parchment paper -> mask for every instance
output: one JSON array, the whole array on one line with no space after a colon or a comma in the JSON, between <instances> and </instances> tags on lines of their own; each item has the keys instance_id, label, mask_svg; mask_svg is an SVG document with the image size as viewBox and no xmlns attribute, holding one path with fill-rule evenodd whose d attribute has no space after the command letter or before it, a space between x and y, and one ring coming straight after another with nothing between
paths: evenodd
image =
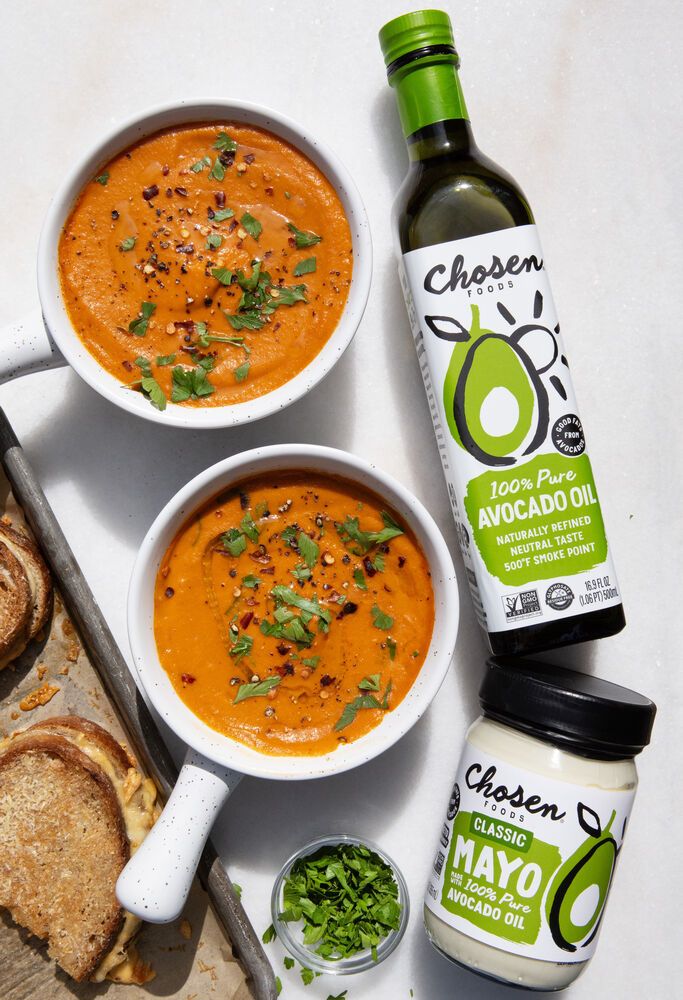
<instances>
[{"instance_id":1,"label":"parchment paper","mask_svg":"<svg viewBox=\"0 0 683 1000\"><path fill-rule=\"evenodd\" d=\"M0 997L4 1000L56 1000L106 996L108 1000L138 1000L155 996L181 1000L201 1000L207 996L232 1000L252 1000L243 970L233 957L232 948L202 889L196 882L182 918L168 925L144 925L137 941L138 952L156 973L155 978L144 986L103 983L76 984L47 957L47 945L14 924L6 911L0 911ZM75 629L66 612L56 587L53 617L40 641L33 641L19 659L0 672L0 733L2 737L48 717L73 714L96 721L126 745L126 738ZM0 513L16 527L27 528L4 475L0 471Z\"/></svg>"}]
</instances>

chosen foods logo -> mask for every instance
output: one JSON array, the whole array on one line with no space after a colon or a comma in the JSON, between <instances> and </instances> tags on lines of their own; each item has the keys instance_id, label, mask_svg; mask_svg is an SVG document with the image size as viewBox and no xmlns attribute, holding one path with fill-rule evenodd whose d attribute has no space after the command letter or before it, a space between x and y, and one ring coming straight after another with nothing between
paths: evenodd
<instances>
[{"instance_id":1,"label":"chosen foods logo","mask_svg":"<svg viewBox=\"0 0 683 1000\"><path fill-rule=\"evenodd\" d=\"M548 389L542 376L547 375L548 385L565 401L568 395L560 375L567 359L560 355L557 339L559 326L550 329L542 324L543 294L537 289L533 303L533 322L521 324L502 302L497 303L498 314L512 330L508 333L500 333L481 327L479 306L471 304L471 322L469 330L454 318L445 316L425 316L426 326L438 337L455 344L444 384L444 407L449 428L454 439L477 460L489 466L510 466L538 449L547 437L550 411Z\"/></svg>"},{"instance_id":2,"label":"chosen foods logo","mask_svg":"<svg viewBox=\"0 0 683 1000\"><path fill-rule=\"evenodd\" d=\"M558 947L568 952L575 952L578 946L584 947L590 943L597 933L618 855L617 844L610 831L616 815L613 810L607 825L603 830L599 816L585 804L579 802L577 809L579 826L589 836L555 873L546 897L546 916L553 939Z\"/></svg>"}]
</instances>

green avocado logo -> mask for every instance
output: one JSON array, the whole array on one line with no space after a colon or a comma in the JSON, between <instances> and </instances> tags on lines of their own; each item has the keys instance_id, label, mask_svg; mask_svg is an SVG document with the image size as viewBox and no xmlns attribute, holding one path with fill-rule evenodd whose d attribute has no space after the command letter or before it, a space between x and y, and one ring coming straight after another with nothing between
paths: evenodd
<instances>
[{"instance_id":1,"label":"green avocado logo","mask_svg":"<svg viewBox=\"0 0 683 1000\"><path fill-rule=\"evenodd\" d=\"M557 327L552 331L537 322L520 325L501 302L497 306L500 316L515 329L508 335L481 327L479 306L471 305L471 325L469 330L453 318L442 316L425 316L425 322L433 334L455 344L444 383L444 406L448 425L453 438L478 461L490 466L512 466L523 456L533 453L546 438L549 420L548 391L541 376L555 366L558 359ZM553 373L547 380L563 399L568 398L561 378ZM541 317L544 302L541 293L536 291L533 310L535 321ZM563 356L559 361L566 366L566 360Z\"/></svg>"},{"instance_id":2,"label":"green avocado logo","mask_svg":"<svg viewBox=\"0 0 683 1000\"><path fill-rule=\"evenodd\" d=\"M613 874L618 854L617 844L610 831L616 815L613 811L607 825L603 831L598 814L580 802L577 808L579 825L589 835L572 856L563 863L554 876L547 895L545 904L547 921L554 941L558 947L567 952L576 952L579 946L584 947L590 943L597 933Z\"/></svg>"}]
</instances>

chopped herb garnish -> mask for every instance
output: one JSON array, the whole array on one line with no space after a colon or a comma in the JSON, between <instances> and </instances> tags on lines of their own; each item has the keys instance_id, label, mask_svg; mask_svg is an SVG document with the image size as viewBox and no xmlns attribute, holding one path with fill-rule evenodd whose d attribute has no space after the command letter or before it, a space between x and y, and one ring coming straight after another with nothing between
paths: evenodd
<instances>
[{"instance_id":1,"label":"chopped herb garnish","mask_svg":"<svg viewBox=\"0 0 683 1000\"><path fill-rule=\"evenodd\" d=\"M316 256L302 260L298 263L297 263L293 271L293 276L298 277L310 273L315 273L317 265Z\"/></svg>"},{"instance_id":2,"label":"chopped herb garnish","mask_svg":"<svg viewBox=\"0 0 683 1000\"><path fill-rule=\"evenodd\" d=\"M304 581L311 578L313 572L303 563L299 563L289 572L299 581Z\"/></svg>"},{"instance_id":3,"label":"chopped herb garnish","mask_svg":"<svg viewBox=\"0 0 683 1000\"><path fill-rule=\"evenodd\" d=\"M276 996L279 996L282 990L282 982L279 976L275 976Z\"/></svg>"},{"instance_id":4,"label":"chopped herb garnish","mask_svg":"<svg viewBox=\"0 0 683 1000\"><path fill-rule=\"evenodd\" d=\"M245 588L253 589L257 588L261 583L262 585L262 581L259 577L252 575L247 575L242 578L242 584Z\"/></svg>"},{"instance_id":5,"label":"chopped herb garnish","mask_svg":"<svg viewBox=\"0 0 683 1000\"><path fill-rule=\"evenodd\" d=\"M285 956L283 960L284 967L289 970L290 970L294 967L295 963L294 959L289 956Z\"/></svg>"},{"instance_id":6,"label":"chopped herb garnish","mask_svg":"<svg viewBox=\"0 0 683 1000\"><path fill-rule=\"evenodd\" d=\"M374 674L366 677L358 684L359 690L372 691L380 691L380 674Z\"/></svg>"},{"instance_id":7,"label":"chopped herb garnish","mask_svg":"<svg viewBox=\"0 0 683 1000\"><path fill-rule=\"evenodd\" d=\"M208 155L203 157L198 161L191 166L190 170L196 173L203 171L207 167L211 165L211 159Z\"/></svg>"},{"instance_id":8,"label":"chopped herb garnish","mask_svg":"<svg viewBox=\"0 0 683 1000\"><path fill-rule=\"evenodd\" d=\"M302 967L300 971L302 982L303 980L304 985L310 985L314 979L320 973L315 973L307 967Z\"/></svg>"},{"instance_id":9,"label":"chopped herb garnish","mask_svg":"<svg viewBox=\"0 0 683 1000\"><path fill-rule=\"evenodd\" d=\"M364 709L375 709L388 710L388 700L392 687L392 683L390 679L381 701L372 694L367 694L358 696L351 702L346 705L340 718L334 726L335 730L339 731L352 723L355 719L358 711Z\"/></svg>"},{"instance_id":10,"label":"chopped herb garnish","mask_svg":"<svg viewBox=\"0 0 683 1000\"><path fill-rule=\"evenodd\" d=\"M155 378L151 376L146 376L141 379L140 387L143 393L149 400L153 406L161 411L165 410L167 401L164 391L159 385Z\"/></svg>"},{"instance_id":11,"label":"chopped herb garnish","mask_svg":"<svg viewBox=\"0 0 683 1000\"><path fill-rule=\"evenodd\" d=\"M240 526L243 533L254 543L258 541L260 530L254 521L251 513L247 511L241 521Z\"/></svg>"},{"instance_id":12,"label":"chopped herb garnish","mask_svg":"<svg viewBox=\"0 0 683 1000\"><path fill-rule=\"evenodd\" d=\"M157 356L155 362L158 367L163 367L174 363L176 359L176 354L175 353L164 356Z\"/></svg>"},{"instance_id":13,"label":"chopped herb garnish","mask_svg":"<svg viewBox=\"0 0 683 1000\"><path fill-rule=\"evenodd\" d=\"M290 286L279 286L272 291L277 291L277 295L274 299L272 295L267 300L267 306L276 307L282 305L290 306L300 301L307 302L306 295L306 286L302 284Z\"/></svg>"},{"instance_id":14,"label":"chopped herb garnish","mask_svg":"<svg viewBox=\"0 0 683 1000\"><path fill-rule=\"evenodd\" d=\"M226 318L235 331L245 329L256 331L261 329L265 324L265 320L261 318L258 312L251 311L240 315L224 313Z\"/></svg>"},{"instance_id":15,"label":"chopped herb garnish","mask_svg":"<svg viewBox=\"0 0 683 1000\"><path fill-rule=\"evenodd\" d=\"M257 697L263 697L267 696L268 692L273 689L280 683L281 679L279 675L270 676L261 681L244 684L240 685L236 696L233 703L236 704L248 698ZM263 939L265 943L268 943L264 935Z\"/></svg>"},{"instance_id":16,"label":"chopped herb garnish","mask_svg":"<svg viewBox=\"0 0 683 1000\"><path fill-rule=\"evenodd\" d=\"M284 585L277 585L272 588L271 594L278 604L292 606L297 608L311 615L316 616L327 626L331 622L332 616L330 612L325 609L318 603L317 598L311 599L302 596Z\"/></svg>"},{"instance_id":17,"label":"chopped herb garnish","mask_svg":"<svg viewBox=\"0 0 683 1000\"><path fill-rule=\"evenodd\" d=\"M236 557L246 550L246 538L243 532L236 528L232 528L221 535L221 541L224 547L232 556Z\"/></svg>"},{"instance_id":18,"label":"chopped herb garnish","mask_svg":"<svg viewBox=\"0 0 683 1000\"><path fill-rule=\"evenodd\" d=\"M172 369L172 380L173 384L171 401L177 403L183 402L190 398L195 399L207 396L215 392L215 387L208 381L207 368L212 368L214 359L210 358L201 360L193 370L177 366Z\"/></svg>"},{"instance_id":19,"label":"chopped herb garnish","mask_svg":"<svg viewBox=\"0 0 683 1000\"><path fill-rule=\"evenodd\" d=\"M217 249L221 246L222 242L222 236L214 233L210 233L207 238L206 243L206 249Z\"/></svg>"},{"instance_id":20,"label":"chopped herb garnish","mask_svg":"<svg viewBox=\"0 0 683 1000\"><path fill-rule=\"evenodd\" d=\"M395 660L396 652L396 642L392 638L388 637L386 640L386 644L389 651L389 656L391 661Z\"/></svg>"},{"instance_id":21,"label":"chopped herb garnish","mask_svg":"<svg viewBox=\"0 0 683 1000\"><path fill-rule=\"evenodd\" d=\"M371 612L373 619L373 624L376 628L387 631L392 628L394 621L392 617L386 614L375 604L372 608Z\"/></svg>"},{"instance_id":22,"label":"chopped herb garnish","mask_svg":"<svg viewBox=\"0 0 683 1000\"><path fill-rule=\"evenodd\" d=\"M245 211L240 220L241 225L250 236L256 240L258 240L263 228L260 222L249 213Z\"/></svg>"},{"instance_id":23,"label":"chopped herb garnish","mask_svg":"<svg viewBox=\"0 0 683 1000\"><path fill-rule=\"evenodd\" d=\"M94 178L95 182L103 186L107 185L110 175L109 171L105 170L99 175Z\"/></svg>"},{"instance_id":24,"label":"chopped herb garnish","mask_svg":"<svg viewBox=\"0 0 683 1000\"><path fill-rule=\"evenodd\" d=\"M120 245L120 249L125 252L130 251L135 247L136 243L136 237L131 236L126 238L122 241Z\"/></svg>"},{"instance_id":25,"label":"chopped herb garnish","mask_svg":"<svg viewBox=\"0 0 683 1000\"><path fill-rule=\"evenodd\" d=\"M262 942L265 944L269 944L275 939L276 935L275 929L272 923L263 933L262 938Z\"/></svg>"},{"instance_id":26,"label":"chopped herb garnish","mask_svg":"<svg viewBox=\"0 0 683 1000\"><path fill-rule=\"evenodd\" d=\"M131 321L129 324L128 330L136 336L141 337L145 336L149 324L149 320L156 308L156 304L146 301L141 304L140 312L137 318Z\"/></svg>"},{"instance_id":27,"label":"chopped herb garnish","mask_svg":"<svg viewBox=\"0 0 683 1000\"><path fill-rule=\"evenodd\" d=\"M361 569L355 569L353 575L354 581L357 587L362 590L367 590L367 585L364 573Z\"/></svg>"},{"instance_id":28,"label":"chopped herb garnish","mask_svg":"<svg viewBox=\"0 0 683 1000\"><path fill-rule=\"evenodd\" d=\"M250 653L253 645L253 639L244 633L233 641L230 651L230 656L234 658L238 662L245 656ZM243 700L239 698L235 700Z\"/></svg>"},{"instance_id":29,"label":"chopped herb garnish","mask_svg":"<svg viewBox=\"0 0 683 1000\"><path fill-rule=\"evenodd\" d=\"M285 196L288 200L291 199L291 194L290 192L286 190L284 193Z\"/></svg>"},{"instance_id":30,"label":"chopped herb garnish","mask_svg":"<svg viewBox=\"0 0 683 1000\"><path fill-rule=\"evenodd\" d=\"M382 544L404 533L400 527L387 512L381 511L381 517L385 526L382 530L369 532L361 530L358 518L348 516L342 524L337 523L336 527L339 535L344 544L356 555L365 555L373 546Z\"/></svg>"},{"instance_id":31,"label":"chopped herb garnish","mask_svg":"<svg viewBox=\"0 0 683 1000\"><path fill-rule=\"evenodd\" d=\"M342 843L323 847L312 854L298 859L285 880L283 895L284 909L279 918L287 923L303 921L303 944L316 946L315 952L325 959L342 959L368 949L374 950L392 931L399 929L401 906L398 900L398 887L390 866L374 852L364 845ZM303 982L312 982L313 972L309 976ZM345 999L346 989L340 996Z\"/></svg>"},{"instance_id":32,"label":"chopped herb garnish","mask_svg":"<svg viewBox=\"0 0 683 1000\"><path fill-rule=\"evenodd\" d=\"M302 658L302 663L311 670L315 670L317 667L321 658L319 655L307 658Z\"/></svg>"},{"instance_id":33,"label":"chopped herb garnish","mask_svg":"<svg viewBox=\"0 0 683 1000\"><path fill-rule=\"evenodd\" d=\"M234 370L234 375L235 379L238 383L244 381L247 377L249 372L250 366L249 362L245 362Z\"/></svg>"},{"instance_id":34,"label":"chopped herb garnish","mask_svg":"<svg viewBox=\"0 0 683 1000\"><path fill-rule=\"evenodd\" d=\"M307 566L312 569L317 560L319 552L319 547L315 541L308 536L305 532L301 531L297 538L297 547Z\"/></svg>"},{"instance_id":35,"label":"chopped herb garnish","mask_svg":"<svg viewBox=\"0 0 683 1000\"><path fill-rule=\"evenodd\" d=\"M322 237L310 231L304 231L297 228L294 223L289 222L288 227L294 236L296 247L300 249L309 247L315 245L321 241Z\"/></svg>"},{"instance_id":36,"label":"chopped herb garnish","mask_svg":"<svg viewBox=\"0 0 683 1000\"><path fill-rule=\"evenodd\" d=\"M208 175L210 179L214 179L220 182L225 178L225 168L219 156L217 157L214 162L212 167Z\"/></svg>"},{"instance_id":37,"label":"chopped herb garnish","mask_svg":"<svg viewBox=\"0 0 683 1000\"><path fill-rule=\"evenodd\" d=\"M213 148L223 152L235 152L237 149L237 142L224 131L220 131L213 145Z\"/></svg>"},{"instance_id":38,"label":"chopped herb garnish","mask_svg":"<svg viewBox=\"0 0 683 1000\"><path fill-rule=\"evenodd\" d=\"M238 884L233 882L232 887L238 899L241 899L242 894L243 890L242 891L242 886Z\"/></svg>"},{"instance_id":39,"label":"chopped herb garnish","mask_svg":"<svg viewBox=\"0 0 683 1000\"><path fill-rule=\"evenodd\" d=\"M211 271L211 275L223 285L227 286L230 285L233 277L233 272L226 268L213 268Z\"/></svg>"},{"instance_id":40,"label":"chopped herb garnish","mask_svg":"<svg viewBox=\"0 0 683 1000\"><path fill-rule=\"evenodd\" d=\"M347 989L336 995L328 995L327 1000L346 1000L348 991Z\"/></svg>"},{"instance_id":41,"label":"chopped herb garnish","mask_svg":"<svg viewBox=\"0 0 683 1000\"><path fill-rule=\"evenodd\" d=\"M215 223L219 223L228 219L232 218L234 215L234 210L230 208L223 208L215 211L211 221Z\"/></svg>"}]
</instances>

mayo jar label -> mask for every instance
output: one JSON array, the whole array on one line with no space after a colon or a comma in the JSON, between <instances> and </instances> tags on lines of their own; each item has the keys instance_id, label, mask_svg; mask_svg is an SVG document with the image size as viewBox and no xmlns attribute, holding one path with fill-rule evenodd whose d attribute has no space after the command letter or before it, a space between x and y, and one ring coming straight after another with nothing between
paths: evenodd
<instances>
[{"instance_id":1,"label":"mayo jar label","mask_svg":"<svg viewBox=\"0 0 683 1000\"><path fill-rule=\"evenodd\" d=\"M586 962L593 955L604 908L636 789L607 791L550 779L507 763L467 743L456 777L426 893L425 904L440 919L467 936L507 952L556 963Z\"/></svg>"},{"instance_id":2,"label":"mayo jar label","mask_svg":"<svg viewBox=\"0 0 683 1000\"><path fill-rule=\"evenodd\" d=\"M620 595L556 313L535 225L528 225L409 251L402 259L401 278L471 591L480 622L491 633L546 623L621 603Z\"/></svg>"}]
</instances>

